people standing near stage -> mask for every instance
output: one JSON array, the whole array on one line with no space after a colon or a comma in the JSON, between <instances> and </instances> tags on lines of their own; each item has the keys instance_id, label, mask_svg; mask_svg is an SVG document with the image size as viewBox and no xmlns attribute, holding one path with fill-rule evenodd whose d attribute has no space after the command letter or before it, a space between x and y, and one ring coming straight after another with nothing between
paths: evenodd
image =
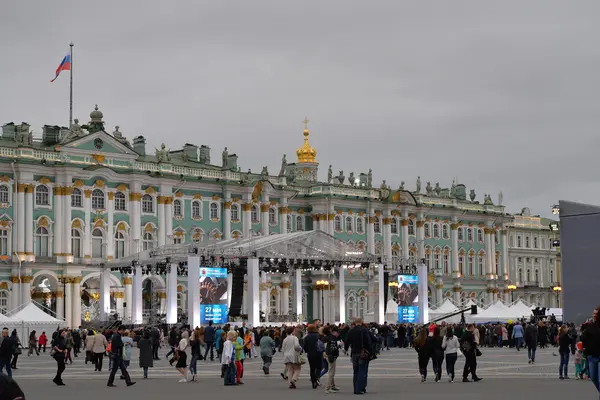
<instances>
[{"instance_id":1,"label":"people standing near stage","mask_svg":"<svg viewBox=\"0 0 600 400\"><path fill-rule=\"evenodd\" d=\"M154 355L154 342L151 336L151 332L145 331L142 338L138 341L139 355L139 365L143 370L143 378L146 379L148 378L148 368L153 367Z\"/></svg>"},{"instance_id":2,"label":"people standing near stage","mask_svg":"<svg viewBox=\"0 0 600 400\"><path fill-rule=\"evenodd\" d=\"M512 337L514 340L515 346L518 352L519 351L520 351L524 335L524 331L522 326L521 326L519 322L518 322L513 326Z\"/></svg>"},{"instance_id":3,"label":"people standing near stage","mask_svg":"<svg viewBox=\"0 0 600 400\"><path fill-rule=\"evenodd\" d=\"M102 372L103 362L103 358L107 349L108 343L105 335L99 332L93 336L92 353L92 360L95 366L95 371Z\"/></svg>"},{"instance_id":4,"label":"people standing near stage","mask_svg":"<svg viewBox=\"0 0 600 400\"><path fill-rule=\"evenodd\" d=\"M535 363L535 358L538 342L538 338L539 334L537 326L533 323L529 323L525 329L525 333L524 337L525 343L527 347L529 364Z\"/></svg>"},{"instance_id":5,"label":"people standing near stage","mask_svg":"<svg viewBox=\"0 0 600 400\"><path fill-rule=\"evenodd\" d=\"M208 354L210 350L210 360L214 362L214 350L216 338L216 332L213 326L212 319L204 330L204 341L206 345L206 351L205 349L204 359L207 360Z\"/></svg>"}]
</instances>

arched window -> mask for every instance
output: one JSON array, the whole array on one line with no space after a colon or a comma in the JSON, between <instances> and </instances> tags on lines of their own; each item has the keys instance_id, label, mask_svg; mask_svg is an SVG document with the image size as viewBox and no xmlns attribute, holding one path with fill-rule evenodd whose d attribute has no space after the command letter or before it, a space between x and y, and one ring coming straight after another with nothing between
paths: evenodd
<instances>
[{"instance_id":1,"label":"arched window","mask_svg":"<svg viewBox=\"0 0 600 400\"><path fill-rule=\"evenodd\" d=\"M342 224L341 217L339 216L335 216L334 221L334 228L336 232L341 232L342 230Z\"/></svg>"},{"instance_id":2,"label":"arched window","mask_svg":"<svg viewBox=\"0 0 600 400\"><path fill-rule=\"evenodd\" d=\"M509 237L509 245L510 247L514 247L514 237L515 236L511 235Z\"/></svg>"},{"instance_id":3,"label":"arched window","mask_svg":"<svg viewBox=\"0 0 600 400\"><path fill-rule=\"evenodd\" d=\"M96 210L97 209L105 209L105 198L104 193L103 191L99 189L95 189L92 193L91 200L92 198L92 209Z\"/></svg>"},{"instance_id":4,"label":"arched window","mask_svg":"<svg viewBox=\"0 0 600 400\"><path fill-rule=\"evenodd\" d=\"M269 220L269 224L276 224L276 210L273 208L269 208L268 215Z\"/></svg>"},{"instance_id":5,"label":"arched window","mask_svg":"<svg viewBox=\"0 0 600 400\"><path fill-rule=\"evenodd\" d=\"M0 313L3 314L7 314L9 310L8 309L8 299L9 299L8 295L8 291L2 290L0 292Z\"/></svg>"},{"instance_id":6,"label":"arched window","mask_svg":"<svg viewBox=\"0 0 600 400\"><path fill-rule=\"evenodd\" d=\"M526 236L525 239L525 247L528 248L530 247L530 240L529 236Z\"/></svg>"},{"instance_id":7,"label":"arched window","mask_svg":"<svg viewBox=\"0 0 600 400\"><path fill-rule=\"evenodd\" d=\"M103 239L104 237L103 232L99 229L94 229L92 233L92 258L103 258Z\"/></svg>"},{"instance_id":8,"label":"arched window","mask_svg":"<svg viewBox=\"0 0 600 400\"><path fill-rule=\"evenodd\" d=\"M352 321L355 317L355 312L356 302L354 296L349 296L347 299L347 312L348 320Z\"/></svg>"},{"instance_id":9,"label":"arched window","mask_svg":"<svg viewBox=\"0 0 600 400\"><path fill-rule=\"evenodd\" d=\"M518 273L518 282L522 283L523 281L523 277L522 270L523 269L519 268Z\"/></svg>"},{"instance_id":10,"label":"arched window","mask_svg":"<svg viewBox=\"0 0 600 400\"><path fill-rule=\"evenodd\" d=\"M478 257L479 276L481 277L485 275L485 259L484 255L480 253Z\"/></svg>"},{"instance_id":11,"label":"arched window","mask_svg":"<svg viewBox=\"0 0 600 400\"><path fill-rule=\"evenodd\" d=\"M464 257L463 255L459 255L458 259L458 263L459 269L461 276L463 276L465 275L464 266Z\"/></svg>"},{"instance_id":12,"label":"arched window","mask_svg":"<svg viewBox=\"0 0 600 400\"><path fill-rule=\"evenodd\" d=\"M459 227L457 230L457 237L460 242L464 241L464 231L462 227Z\"/></svg>"},{"instance_id":13,"label":"arched window","mask_svg":"<svg viewBox=\"0 0 600 400\"><path fill-rule=\"evenodd\" d=\"M71 241L72 253L74 258L81 258L81 233L77 230L72 228L71 233Z\"/></svg>"},{"instance_id":14,"label":"arched window","mask_svg":"<svg viewBox=\"0 0 600 400\"><path fill-rule=\"evenodd\" d=\"M409 219L408 222L408 235L415 235L415 224L413 220L411 219Z\"/></svg>"},{"instance_id":15,"label":"arched window","mask_svg":"<svg viewBox=\"0 0 600 400\"><path fill-rule=\"evenodd\" d=\"M442 234L444 239L449 239L449 226L446 224L445 223L442 227Z\"/></svg>"},{"instance_id":16,"label":"arched window","mask_svg":"<svg viewBox=\"0 0 600 400\"><path fill-rule=\"evenodd\" d=\"M5 185L1 185L0 188L0 203L9 203L9 188Z\"/></svg>"},{"instance_id":17,"label":"arched window","mask_svg":"<svg viewBox=\"0 0 600 400\"><path fill-rule=\"evenodd\" d=\"M440 237L439 224L433 224L433 235L435 238L439 238Z\"/></svg>"},{"instance_id":18,"label":"arched window","mask_svg":"<svg viewBox=\"0 0 600 400\"><path fill-rule=\"evenodd\" d=\"M550 272L550 283L552 284L556 283L554 281L554 271L552 270L548 271Z\"/></svg>"},{"instance_id":19,"label":"arched window","mask_svg":"<svg viewBox=\"0 0 600 400\"><path fill-rule=\"evenodd\" d=\"M539 283L539 270L536 269L534 273L535 275L535 282L538 283Z\"/></svg>"},{"instance_id":20,"label":"arched window","mask_svg":"<svg viewBox=\"0 0 600 400\"><path fill-rule=\"evenodd\" d=\"M353 222L352 217L346 217L346 231L348 232L352 232L353 230Z\"/></svg>"},{"instance_id":21,"label":"arched window","mask_svg":"<svg viewBox=\"0 0 600 400\"><path fill-rule=\"evenodd\" d=\"M218 220L219 218L219 207L217 203L211 203L210 206L210 219L213 220Z\"/></svg>"},{"instance_id":22,"label":"arched window","mask_svg":"<svg viewBox=\"0 0 600 400\"><path fill-rule=\"evenodd\" d=\"M36 231L35 255L39 257L48 257L49 247L49 233L47 228L43 227L38 227Z\"/></svg>"},{"instance_id":23,"label":"arched window","mask_svg":"<svg viewBox=\"0 0 600 400\"><path fill-rule=\"evenodd\" d=\"M117 211L126 211L126 198L124 193L120 192L116 192L114 198L114 209Z\"/></svg>"},{"instance_id":24,"label":"arched window","mask_svg":"<svg viewBox=\"0 0 600 400\"><path fill-rule=\"evenodd\" d=\"M381 233L380 218L376 216L374 220L374 232L377 233Z\"/></svg>"},{"instance_id":25,"label":"arched window","mask_svg":"<svg viewBox=\"0 0 600 400\"><path fill-rule=\"evenodd\" d=\"M364 313L366 305L366 298L365 296L361 296L359 297L358 306L358 317L362 319L364 318Z\"/></svg>"},{"instance_id":26,"label":"arched window","mask_svg":"<svg viewBox=\"0 0 600 400\"><path fill-rule=\"evenodd\" d=\"M443 257L443 264L444 272L445 274L449 274L449 255L445 250Z\"/></svg>"},{"instance_id":27,"label":"arched window","mask_svg":"<svg viewBox=\"0 0 600 400\"><path fill-rule=\"evenodd\" d=\"M538 247L538 238L536 237L534 237L533 244L534 249L537 249Z\"/></svg>"},{"instance_id":28,"label":"arched window","mask_svg":"<svg viewBox=\"0 0 600 400\"><path fill-rule=\"evenodd\" d=\"M424 226L424 235L427 239L428 238L431 236L430 225L429 223L425 223Z\"/></svg>"},{"instance_id":29,"label":"arched window","mask_svg":"<svg viewBox=\"0 0 600 400\"><path fill-rule=\"evenodd\" d=\"M468 258L468 270L469 276L474 276L474 259L473 255L469 255Z\"/></svg>"},{"instance_id":30,"label":"arched window","mask_svg":"<svg viewBox=\"0 0 600 400\"><path fill-rule=\"evenodd\" d=\"M232 204L231 209L231 217L232 221L239 221L239 205L235 204Z\"/></svg>"},{"instance_id":31,"label":"arched window","mask_svg":"<svg viewBox=\"0 0 600 400\"><path fill-rule=\"evenodd\" d=\"M520 247L518 248L522 247L522 240L520 235L518 236L517 237L517 247Z\"/></svg>"},{"instance_id":32,"label":"arched window","mask_svg":"<svg viewBox=\"0 0 600 400\"><path fill-rule=\"evenodd\" d=\"M468 242L473 242L473 230L470 228L468 228L467 231L467 238Z\"/></svg>"},{"instance_id":33,"label":"arched window","mask_svg":"<svg viewBox=\"0 0 600 400\"><path fill-rule=\"evenodd\" d=\"M484 241L483 230L481 229L477 229L477 238L478 242L483 243Z\"/></svg>"},{"instance_id":34,"label":"arched window","mask_svg":"<svg viewBox=\"0 0 600 400\"><path fill-rule=\"evenodd\" d=\"M72 193L71 196L71 206L75 208L81 208L82 206L82 194L80 189L76 188L74 188Z\"/></svg>"},{"instance_id":35,"label":"arched window","mask_svg":"<svg viewBox=\"0 0 600 400\"><path fill-rule=\"evenodd\" d=\"M153 204L154 206L153 198L149 194L145 194L142 198L142 212L145 213L154 213L154 209Z\"/></svg>"},{"instance_id":36,"label":"arched window","mask_svg":"<svg viewBox=\"0 0 600 400\"><path fill-rule=\"evenodd\" d=\"M398 234L398 222L396 218L392 218L391 223L391 233L394 234Z\"/></svg>"},{"instance_id":37,"label":"arched window","mask_svg":"<svg viewBox=\"0 0 600 400\"><path fill-rule=\"evenodd\" d=\"M122 231L117 231L115 235L115 254L114 256L116 260L125 256L125 237Z\"/></svg>"},{"instance_id":38,"label":"arched window","mask_svg":"<svg viewBox=\"0 0 600 400\"><path fill-rule=\"evenodd\" d=\"M364 233L364 221L362 217L358 217L356 220L356 231L361 234Z\"/></svg>"},{"instance_id":39,"label":"arched window","mask_svg":"<svg viewBox=\"0 0 600 400\"><path fill-rule=\"evenodd\" d=\"M0 255L5 256L10 255L10 251L8 247L8 240L9 236L7 230L0 230Z\"/></svg>"},{"instance_id":40,"label":"arched window","mask_svg":"<svg viewBox=\"0 0 600 400\"><path fill-rule=\"evenodd\" d=\"M440 255L439 250L436 250L434 253L434 263L433 267L436 271L440 269Z\"/></svg>"},{"instance_id":41,"label":"arched window","mask_svg":"<svg viewBox=\"0 0 600 400\"><path fill-rule=\"evenodd\" d=\"M254 205L251 208L251 219L252 223L258 223L260 222L259 217L258 206Z\"/></svg>"},{"instance_id":42,"label":"arched window","mask_svg":"<svg viewBox=\"0 0 600 400\"><path fill-rule=\"evenodd\" d=\"M173 215L176 217L182 217L182 201L177 199L173 201Z\"/></svg>"},{"instance_id":43,"label":"arched window","mask_svg":"<svg viewBox=\"0 0 600 400\"><path fill-rule=\"evenodd\" d=\"M201 218L202 214L202 210L200 201L196 200L194 200L191 205L192 217L194 219L196 219Z\"/></svg>"},{"instance_id":44,"label":"arched window","mask_svg":"<svg viewBox=\"0 0 600 400\"><path fill-rule=\"evenodd\" d=\"M144 232L143 239L143 250L149 250L153 248L154 246L154 242L152 233L148 232Z\"/></svg>"},{"instance_id":45,"label":"arched window","mask_svg":"<svg viewBox=\"0 0 600 400\"><path fill-rule=\"evenodd\" d=\"M49 190L47 186L43 185L38 185L35 190L35 194L36 204L38 206L43 205L41 206L45 206L49 205Z\"/></svg>"},{"instance_id":46,"label":"arched window","mask_svg":"<svg viewBox=\"0 0 600 400\"><path fill-rule=\"evenodd\" d=\"M296 219L296 231L304 231L304 221L302 216L297 216Z\"/></svg>"},{"instance_id":47,"label":"arched window","mask_svg":"<svg viewBox=\"0 0 600 400\"><path fill-rule=\"evenodd\" d=\"M530 269L527 269L526 272L526 282L530 282L531 280L531 273Z\"/></svg>"}]
</instances>

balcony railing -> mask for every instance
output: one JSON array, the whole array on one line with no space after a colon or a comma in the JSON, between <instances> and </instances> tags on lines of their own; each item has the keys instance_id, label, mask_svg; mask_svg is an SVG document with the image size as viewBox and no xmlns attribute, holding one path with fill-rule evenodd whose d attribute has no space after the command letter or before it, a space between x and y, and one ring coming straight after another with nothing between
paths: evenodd
<instances>
[{"instance_id":1,"label":"balcony railing","mask_svg":"<svg viewBox=\"0 0 600 400\"><path fill-rule=\"evenodd\" d=\"M524 287L539 287L539 281L526 281L524 282L523 283Z\"/></svg>"}]
</instances>

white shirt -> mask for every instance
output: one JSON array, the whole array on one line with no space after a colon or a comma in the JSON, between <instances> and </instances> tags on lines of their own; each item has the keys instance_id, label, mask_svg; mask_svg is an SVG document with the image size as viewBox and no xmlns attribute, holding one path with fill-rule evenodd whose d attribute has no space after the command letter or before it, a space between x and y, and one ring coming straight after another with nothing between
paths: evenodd
<instances>
[{"instance_id":1,"label":"white shirt","mask_svg":"<svg viewBox=\"0 0 600 400\"><path fill-rule=\"evenodd\" d=\"M448 337L444 336L442 344L442 348L444 349L446 354L452 354L452 353L456 354L460 346L459 343L458 338L454 335L449 340Z\"/></svg>"}]
</instances>

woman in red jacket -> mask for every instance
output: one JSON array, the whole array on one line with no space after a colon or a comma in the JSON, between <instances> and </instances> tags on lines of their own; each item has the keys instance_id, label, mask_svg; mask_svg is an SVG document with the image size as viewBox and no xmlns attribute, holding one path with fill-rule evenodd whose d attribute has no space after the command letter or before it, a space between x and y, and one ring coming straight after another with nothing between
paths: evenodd
<instances>
[{"instance_id":1,"label":"woman in red jacket","mask_svg":"<svg viewBox=\"0 0 600 400\"><path fill-rule=\"evenodd\" d=\"M40 350L43 349L44 354L46 351L47 342L48 340L46 335L43 331L38 340L38 354Z\"/></svg>"}]
</instances>

